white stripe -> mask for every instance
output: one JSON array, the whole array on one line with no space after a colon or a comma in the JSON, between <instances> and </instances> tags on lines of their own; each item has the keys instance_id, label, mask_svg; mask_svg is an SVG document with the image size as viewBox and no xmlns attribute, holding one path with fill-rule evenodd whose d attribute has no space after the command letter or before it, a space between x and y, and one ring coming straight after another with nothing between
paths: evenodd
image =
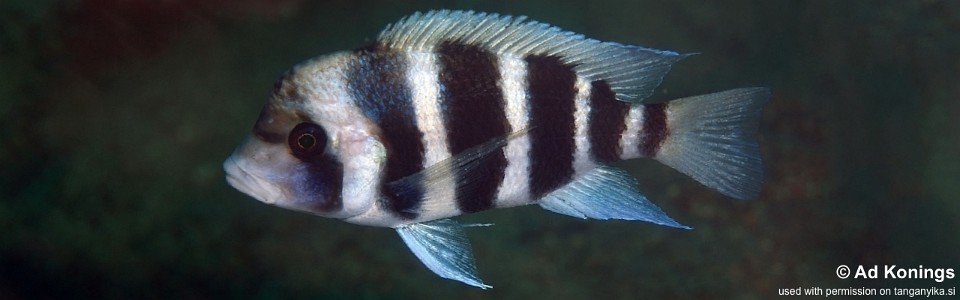
<instances>
[{"instance_id":1,"label":"white stripe","mask_svg":"<svg viewBox=\"0 0 960 300\"><path fill-rule=\"evenodd\" d=\"M499 187L495 207L508 207L529 204L529 162L530 136L526 134L510 140L504 148L504 152L507 160L504 177ZM528 114L529 110L527 92L526 69L526 63L522 58L506 55L499 59L500 80L499 84L503 94L506 107L505 111L512 133L527 129L529 119Z\"/></svg>"},{"instance_id":2,"label":"white stripe","mask_svg":"<svg viewBox=\"0 0 960 300\"><path fill-rule=\"evenodd\" d=\"M302 86L307 89L304 93L308 98L309 102L301 107L320 125L327 130L332 139L331 146L336 156L351 158L343 160L343 181L342 192L343 210L341 214L328 216L343 219L348 222L372 226L394 227L403 221L379 205L380 191L378 187L382 174L380 167L384 159L382 151L373 151L380 145L370 142L369 137L379 130L376 124L368 119L356 103L348 89L347 79L341 70L329 66L341 66L356 58L351 53L332 55L319 63L297 66L295 80L307 83Z\"/></svg>"},{"instance_id":3,"label":"white stripe","mask_svg":"<svg viewBox=\"0 0 960 300\"><path fill-rule=\"evenodd\" d=\"M626 128L621 136L620 145L622 150L621 159L631 159L640 157L639 147L640 137L639 135L642 128L643 120L643 112L644 106L639 104L634 104L631 108L625 120Z\"/></svg>"},{"instance_id":4,"label":"white stripe","mask_svg":"<svg viewBox=\"0 0 960 300\"><path fill-rule=\"evenodd\" d=\"M574 123L575 128L574 137L575 143L574 162L573 162L575 177L584 174L594 168L595 164L590 155L589 128L590 99L591 85L586 79L578 76L576 84L577 92L575 100Z\"/></svg>"},{"instance_id":5,"label":"white stripe","mask_svg":"<svg viewBox=\"0 0 960 300\"><path fill-rule=\"evenodd\" d=\"M439 101L440 93L439 88L439 66L437 58L437 54L429 52L407 52L406 57L408 65L407 74L408 84L410 88L418 127L423 135L422 140L425 151L424 168L436 167L441 168L439 174L451 174L448 165L435 165L451 156L448 146L447 134ZM442 176L438 178L431 178L424 180L430 183L424 187L424 202L420 205L421 211L418 219L432 219L452 216L461 214L456 204L454 176Z\"/></svg>"}]
</instances>

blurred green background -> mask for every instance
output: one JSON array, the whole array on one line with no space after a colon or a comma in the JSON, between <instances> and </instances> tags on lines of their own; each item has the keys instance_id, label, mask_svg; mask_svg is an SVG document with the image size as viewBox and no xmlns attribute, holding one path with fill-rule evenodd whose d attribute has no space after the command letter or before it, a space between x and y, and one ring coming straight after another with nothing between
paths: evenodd
<instances>
[{"instance_id":1,"label":"blurred green background","mask_svg":"<svg viewBox=\"0 0 960 300\"><path fill-rule=\"evenodd\" d=\"M960 1L570 1L436 1L404 2L272 0L208 1L168 0L7 0L0 5L0 299L119 298L205 299L210 298L518 299L655 298L771 298L787 287L952 287L960 281L839 279L833 274L838 265L896 265L960 269L960 124ZM409 13L436 8L471 9L526 16L599 39L700 54L678 63L654 97L668 99L746 86L771 86L774 96L764 112L760 139L766 170L764 190L758 201L732 201L651 160L624 163L637 177L645 194L680 222L696 228L690 232L636 222L578 220L529 207L485 212L463 218L497 225L469 230L482 278L495 289L483 291L435 276L418 262L392 230L352 225L264 205L226 186L220 164L251 127L275 79L294 64L320 54L359 47L372 41L381 28Z\"/></svg>"}]
</instances>

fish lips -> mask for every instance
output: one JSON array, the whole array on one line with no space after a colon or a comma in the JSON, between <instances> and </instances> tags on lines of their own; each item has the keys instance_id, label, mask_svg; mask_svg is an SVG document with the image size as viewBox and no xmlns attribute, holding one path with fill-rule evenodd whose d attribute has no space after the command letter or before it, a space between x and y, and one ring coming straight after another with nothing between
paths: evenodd
<instances>
[{"instance_id":1,"label":"fish lips","mask_svg":"<svg viewBox=\"0 0 960 300\"><path fill-rule=\"evenodd\" d=\"M226 174L226 180L228 184L241 192L250 196L259 201L269 204L276 205L276 201L283 195L280 189L261 178L245 170L241 165L241 160L237 159L235 155L231 155L228 159L224 161L223 167Z\"/></svg>"}]
</instances>

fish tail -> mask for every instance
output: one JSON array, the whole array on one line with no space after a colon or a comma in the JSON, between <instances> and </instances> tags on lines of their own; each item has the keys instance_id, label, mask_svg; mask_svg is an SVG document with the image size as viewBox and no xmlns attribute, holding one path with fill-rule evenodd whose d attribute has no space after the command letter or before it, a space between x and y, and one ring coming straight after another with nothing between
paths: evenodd
<instances>
[{"instance_id":1,"label":"fish tail","mask_svg":"<svg viewBox=\"0 0 960 300\"><path fill-rule=\"evenodd\" d=\"M668 132L663 139L653 158L693 178L701 183L726 195L741 200L756 198L760 192L762 180L762 168L757 135L761 110L770 97L768 88L741 88L710 94L679 99L669 102L666 106L666 127Z\"/></svg>"}]
</instances>

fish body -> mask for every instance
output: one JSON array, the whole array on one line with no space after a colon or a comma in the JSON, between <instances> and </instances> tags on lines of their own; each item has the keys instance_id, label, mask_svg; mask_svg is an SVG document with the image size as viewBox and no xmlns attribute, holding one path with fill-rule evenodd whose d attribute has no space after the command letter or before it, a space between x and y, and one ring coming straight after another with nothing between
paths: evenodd
<instances>
[{"instance_id":1,"label":"fish body","mask_svg":"<svg viewBox=\"0 0 960 300\"><path fill-rule=\"evenodd\" d=\"M746 199L758 196L762 172L756 136L761 107L770 95L764 87L739 89L659 103L646 100L672 66L686 54L594 40L521 17L447 10L412 15L384 29L375 43L364 48L322 56L300 64L279 79L252 132L223 165L230 185L262 202L361 225L393 227L418 258L437 275L480 287L489 287L479 280L462 226L450 217L492 209L537 204L552 211L581 218L640 220L685 229L639 193L634 177L608 164L627 159L652 157L733 198Z\"/></svg>"}]
</instances>

